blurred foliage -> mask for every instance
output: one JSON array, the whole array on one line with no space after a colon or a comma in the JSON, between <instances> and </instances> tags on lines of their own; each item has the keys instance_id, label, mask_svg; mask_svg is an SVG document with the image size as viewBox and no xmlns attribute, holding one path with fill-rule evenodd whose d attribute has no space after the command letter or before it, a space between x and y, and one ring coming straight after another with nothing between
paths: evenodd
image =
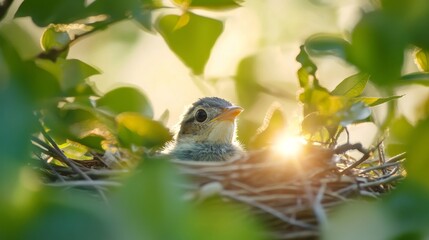
<instances>
[{"instance_id":1,"label":"blurred foliage","mask_svg":"<svg viewBox=\"0 0 429 240\"><path fill-rule=\"evenodd\" d=\"M429 48L429 38L427 29L429 28L429 3L425 0L418 0L405 2L400 0L385 0L381 2L381 8L370 11L364 12L360 20L352 30L349 40L338 35L330 34L317 34L308 38L306 45L310 54L319 55L332 55L341 58L357 67L362 71L371 75L371 81L381 86L390 87L401 84L419 83L427 85L428 77L426 73L415 73L412 75L401 77L405 51L411 46L416 46L416 61L421 71L427 72L427 52Z\"/></svg>"},{"instance_id":2,"label":"blurred foliage","mask_svg":"<svg viewBox=\"0 0 429 240\"><path fill-rule=\"evenodd\" d=\"M251 218L246 218L243 214L245 211L240 206L228 205L216 199L191 207L182 200L183 192L171 187L171 183L183 183L184 179L165 161L168 159L147 159L148 163L141 166L140 170L130 177L116 197L118 215L129 220L129 224L121 231L122 237L118 239L256 239L264 239L260 234L260 228L255 220Z\"/></svg>"},{"instance_id":3,"label":"blurred foliage","mask_svg":"<svg viewBox=\"0 0 429 240\"><path fill-rule=\"evenodd\" d=\"M133 87L119 87L101 94L88 79L101 71L80 60L68 58L69 48L82 37L101 31L122 20L133 19L147 31L158 31L172 50L196 74L202 74L212 48L224 28L221 21L193 13L193 9L203 8L211 12L238 7L236 1L228 0L215 3L208 1L174 1L175 6L184 12L181 16L160 14L157 20L153 22L152 13L167 9L160 1L142 0L111 1L97 0L88 4L84 1L24 0L18 9L14 17L30 17L37 26L46 28L39 40L43 52L24 59L13 42L18 38L12 25L3 25L0 30L0 139L0 216L0 239L221 239L263 239L259 233L261 229L255 220L246 218L246 210L236 211L237 207L215 201L211 204L192 207L181 199L183 194L176 185L183 181L165 159L153 159L154 152L173 138L170 130L162 123L153 119L154 111L151 103L143 92ZM58 191L45 186L41 177L28 167L46 164L45 160L35 158L40 155L41 150L30 146L33 140L49 146L48 142L44 143L39 136L46 133L54 139L63 154L74 161L84 162L92 159L95 153L117 154L115 148L140 157L140 166L125 181L121 190L112 194L110 207L100 204L100 200L83 190ZM50 164L66 167L67 163L53 160ZM168 111L160 120L168 118Z\"/></svg>"},{"instance_id":4,"label":"blurred foliage","mask_svg":"<svg viewBox=\"0 0 429 240\"><path fill-rule=\"evenodd\" d=\"M386 197L381 201L369 203L363 201L349 204L339 208L336 212L332 214L332 220L324 229L323 239L330 239L334 240L341 239L349 239L353 240L362 239L376 240L381 239L425 239L429 237L429 232L427 227L429 208L425 207L429 199L424 189L412 183L405 181L393 193Z\"/></svg>"},{"instance_id":5,"label":"blurred foliage","mask_svg":"<svg viewBox=\"0 0 429 240\"><path fill-rule=\"evenodd\" d=\"M401 137L406 144L405 148L408 155L406 163L407 179L398 186L398 188L381 201L373 203L358 203L347 205L337 211L333 216L329 226L325 226L324 237L326 239L427 239L429 235L427 224L429 221L429 208L427 204L429 200L429 187L427 179L427 170L429 162L428 151L429 118L420 121L415 128L412 128L404 118L395 123L394 130L399 131L393 135ZM361 229L367 229L363 232Z\"/></svg>"},{"instance_id":6,"label":"blurred foliage","mask_svg":"<svg viewBox=\"0 0 429 240\"><path fill-rule=\"evenodd\" d=\"M180 15L166 15L160 18L158 25L159 31L172 51L176 53L179 57L187 66L191 68L194 74L202 74L205 66L209 58L211 50L220 34L223 32L223 25L220 21L198 15L188 12ZM189 38L189 36L194 36L194 38Z\"/></svg>"},{"instance_id":7,"label":"blurred foliage","mask_svg":"<svg viewBox=\"0 0 429 240\"><path fill-rule=\"evenodd\" d=\"M427 110L423 109L420 122L415 126L404 116L395 116L395 105L390 101L401 96L387 96L382 98L360 97L368 80L376 84L381 92L393 93L398 86L413 84L428 86L428 62L429 38L427 29L429 29L429 2L424 0L407 1L393 0L381 0L381 5L363 13L361 18L352 30L349 39L333 34L316 34L308 38L297 59L303 65L297 74L305 94L312 96L299 98L304 105L303 132L310 128L314 131L327 126L330 137L339 128L344 127L344 119L347 124L373 120L365 117L368 108L385 102L389 104L388 113L381 129L388 131L381 133L386 137L387 153L391 156L407 151L406 169L407 179L387 197L380 201L373 203L361 202L344 206L331 216L329 221L324 228L324 239L425 239L429 237L427 228L428 204L428 183L425 171L429 162L427 148L429 128ZM338 57L356 67L362 72L344 80L331 92L319 86L315 73L316 68L305 53L304 49L313 56L322 56L329 55ZM410 48L414 49L414 60L420 72L407 73L403 75L404 56ZM326 116L327 109L337 108L334 112L342 113L344 108L355 113Z\"/></svg>"},{"instance_id":8,"label":"blurred foliage","mask_svg":"<svg viewBox=\"0 0 429 240\"><path fill-rule=\"evenodd\" d=\"M256 134L252 137L249 144L249 148L256 149L270 146L276 143L275 142L281 135L286 128L286 120L283 112L280 107L272 106L272 109L268 112L263 125L258 129Z\"/></svg>"},{"instance_id":9,"label":"blurred foliage","mask_svg":"<svg viewBox=\"0 0 429 240\"><path fill-rule=\"evenodd\" d=\"M328 49L334 48L326 43L326 36L312 36L307 40L305 45L301 46L301 50L296 59L302 66L298 71L298 79L302 90L299 96L299 100L303 105L303 115L302 130L304 134L307 134L310 140L328 144L335 145L339 136L348 125L361 122L372 121L370 108L398 98L401 96L375 97L362 96L367 83L369 79L369 75L365 73L358 73L346 78L342 81L331 91L321 86L317 77L317 68L311 59L306 50L318 54L322 51L326 51L335 55L339 55L338 51Z\"/></svg>"},{"instance_id":10,"label":"blurred foliage","mask_svg":"<svg viewBox=\"0 0 429 240\"><path fill-rule=\"evenodd\" d=\"M203 75L213 47L224 30L223 20L202 15L201 9L208 11L221 11L241 6L239 0L171 0L174 9L181 13L170 13L167 6L156 0L97 0L88 2L83 0L23 0L14 17L30 17L34 24L46 29L40 38L42 52L33 55L37 49L26 31L13 23L0 26L0 217L0 239L247 239L264 239L260 234L261 227L255 219L249 218L240 206L221 203L216 198L197 206L192 206L183 201L178 185L184 181L169 165L167 159L153 157L153 153L171 139L172 134L161 121L168 117L168 112L158 121L153 119L154 111L150 102L143 92L133 87L120 87L101 94L88 79L101 71L78 59L68 59L68 52L73 43L85 36L99 32L122 20L134 20L146 31L160 34L168 46L195 75ZM429 86L429 0L382 0L379 7L364 12L348 38L335 34L315 34L306 40L296 59L301 65L297 73L300 90L299 99L303 106L302 131L309 140L332 146L336 145L340 135L349 125L364 122L374 122L371 107L386 103L391 107L393 102L400 97L394 94L395 87L412 84ZM386 141L388 153L393 155L407 150L408 157L406 167L408 178L391 195L379 202L346 206L333 215L324 231L325 239L372 239L376 238L415 239L427 238L428 204L429 187L426 175L428 164L429 120L426 102L421 120L414 127L405 116L397 117L392 110L384 122L389 130ZM29 166L36 166L44 162L34 158L31 140L46 132L59 144L61 153L80 161L88 160L88 152L106 153L114 148L121 148L140 157L139 165L124 182L124 186L109 197L112 201L110 208L100 204L100 200L80 190L56 191L44 185L41 179ZM290 99L289 93L258 83L256 73L257 55L252 55L242 60L234 78L239 101L247 108L252 108L262 93ZM357 73L344 79L332 91L322 86L318 78L317 67L312 58L327 55L336 56L358 69ZM253 123L243 124L238 133L245 133L252 149L269 146L286 126L282 111L274 108L256 135L248 129L257 128ZM403 74L404 56L410 48L414 49L415 63L421 71ZM382 97L363 95L368 82L374 83L381 92L393 93ZM11 1L2 1L0 20L8 12ZM366 231L361 235L368 223L378 234Z\"/></svg>"},{"instance_id":11,"label":"blurred foliage","mask_svg":"<svg viewBox=\"0 0 429 240\"><path fill-rule=\"evenodd\" d=\"M411 131L413 130L413 126L405 116L401 116L396 118L391 122L389 130L390 130L389 134L389 138L387 140L387 147L386 149L388 154L392 156L402 153L406 151L406 144L411 140L410 137Z\"/></svg>"}]
</instances>

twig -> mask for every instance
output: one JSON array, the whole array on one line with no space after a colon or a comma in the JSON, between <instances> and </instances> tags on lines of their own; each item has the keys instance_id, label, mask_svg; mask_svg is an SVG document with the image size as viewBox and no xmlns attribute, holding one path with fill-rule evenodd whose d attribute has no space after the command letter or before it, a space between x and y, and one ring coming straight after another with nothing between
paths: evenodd
<instances>
[{"instance_id":1,"label":"twig","mask_svg":"<svg viewBox=\"0 0 429 240\"><path fill-rule=\"evenodd\" d=\"M334 149L334 153L337 154L342 154L350 150L357 150L364 154L369 152L365 148L364 149L361 143L349 144L351 143L347 143L339 146L338 146Z\"/></svg>"},{"instance_id":2,"label":"twig","mask_svg":"<svg viewBox=\"0 0 429 240\"><path fill-rule=\"evenodd\" d=\"M376 170L383 169L394 166L396 166L402 163L403 162L394 162L390 163L385 163L384 165L380 165L372 167L367 168L360 172L359 174L364 174L368 172Z\"/></svg>"},{"instance_id":3,"label":"twig","mask_svg":"<svg viewBox=\"0 0 429 240\"><path fill-rule=\"evenodd\" d=\"M370 157L372 150L367 151L369 150L364 149L360 143L356 144L352 144L352 146L356 148L351 148L354 149L355 149L363 153L363 155L360 159L341 171L340 170L340 174L343 174L356 167L365 161ZM376 148L378 148L382 142L381 142L377 144ZM349 144L345 144L345 145L339 147L345 148L344 147ZM342 148L341 150L343 150ZM350 148L349 150L351 150Z\"/></svg>"},{"instance_id":4,"label":"twig","mask_svg":"<svg viewBox=\"0 0 429 240\"><path fill-rule=\"evenodd\" d=\"M64 154L62 151L55 142L46 132L41 125L41 132L45 139L50 143L53 148L52 150L61 158L57 159L60 160L70 167L72 170L79 174L83 178L88 181L94 181L78 167L77 167L75 163L66 156ZM108 204L108 200L103 191L96 186L94 184L94 188L99 194L105 203Z\"/></svg>"},{"instance_id":5,"label":"twig","mask_svg":"<svg viewBox=\"0 0 429 240\"><path fill-rule=\"evenodd\" d=\"M347 140L347 144L351 143L350 142L350 135L349 131L347 127L344 127L345 133L346 131Z\"/></svg>"},{"instance_id":6,"label":"twig","mask_svg":"<svg viewBox=\"0 0 429 240\"><path fill-rule=\"evenodd\" d=\"M76 180L74 181L70 181L51 183L46 183L47 186L60 187L81 187L85 186L92 187L96 186L113 187L119 187L123 185L117 182L111 181L91 180L93 181L80 180Z\"/></svg>"},{"instance_id":7,"label":"twig","mask_svg":"<svg viewBox=\"0 0 429 240\"><path fill-rule=\"evenodd\" d=\"M363 162L369 158L370 154L368 151L367 153L366 153L357 161L352 164L341 171L340 170L340 174L343 174L349 171L359 165Z\"/></svg>"},{"instance_id":8,"label":"twig","mask_svg":"<svg viewBox=\"0 0 429 240\"><path fill-rule=\"evenodd\" d=\"M382 165L386 162L385 157L384 149L382 141L378 147L377 147L379 158L379 164ZM382 168L381 170L383 174L386 174L386 168Z\"/></svg>"},{"instance_id":9,"label":"twig","mask_svg":"<svg viewBox=\"0 0 429 240\"><path fill-rule=\"evenodd\" d=\"M390 163L395 162L402 160L406 158L406 153L403 153L399 154L393 157L386 161L386 163Z\"/></svg>"},{"instance_id":10,"label":"twig","mask_svg":"<svg viewBox=\"0 0 429 240\"><path fill-rule=\"evenodd\" d=\"M266 205L259 203L248 197L242 196L237 195L227 191L222 191L221 195L228 197L237 201L243 202L249 205L253 206L262 210L283 221L291 225L297 226L308 229L314 229L312 230L318 229L314 226L306 223L295 219L290 218L280 213L274 209Z\"/></svg>"},{"instance_id":11,"label":"twig","mask_svg":"<svg viewBox=\"0 0 429 240\"><path fill-rule=\"evenodd\" d=\"M325 212L321 203L326 190L326 184L322 184L322 186L320 187L315 199L315 200L312 206L316 217L320 225L324 224L327 222L327 218Z\"/></svg>"},{"instance_id":12,"label":"twig","mask_svg":"<svg viewBox=\"0 0 429 240\"><path fill-rule=\"evenodd\" d=\"M52 167L47 161L37 154L35 152L35 156L40 160L41 160L42 164L50 169L60 181L65 182L65 181L64 177L55 170L56 169Z\"/></svg>"},{"instance_id":13,"label":"twig","mask_svg":"<svg viewBox=\"0 0 429 240\"><path fill-rule=\"evenodd\" d=\"M395 175L388 178L386 178L376 181L374 181L366 183L362 183L361 182L360 187L365 188L363 187L367 187L380 186L378 185L389 183L394 181L399 180L403 178L404 177L399 175Z\"/></svg>"},{"instance_id":14,"label":"twig","mask_svg":"<svg viewBox=\"0 0 429 240\"><path fill-rule=\"evenodd\" d=\"M13 2L13 0L3 0L3 2L4 3L0 4L0 21L6 16L9 9Z\"/></svg>"},{"instance_id":15,"label":"twig","mask_svg":"<svg viewBox=\"0 0 429 240\"><path fill-rule=\"evenodd\" d=\"M56 61L56 60L60 54L64 52L78 40L91 34L104 29L110 25L123 19L115 19L113 20L108 20L101 22L99 22L99 25L91 30L74 36L74 38L69 41L66 45L61 47L62 48L52 48L47 51L45 51L40 53L35 57L42 59L48 59L52 61Z\"/></svg>"}]
</instances>

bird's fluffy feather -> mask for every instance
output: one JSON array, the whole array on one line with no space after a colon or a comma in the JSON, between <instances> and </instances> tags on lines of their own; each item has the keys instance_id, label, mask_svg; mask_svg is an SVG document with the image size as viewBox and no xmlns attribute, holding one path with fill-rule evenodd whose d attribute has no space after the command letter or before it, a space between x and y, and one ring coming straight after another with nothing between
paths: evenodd
<instances>
[{"instance_id":1,"label":"bird's fluffy feather","mask_svg":"<svg viewBox=\"0 0 429 240\"><path fill-rule=\"evenodd\" d=\"M233 159L239 157L242 153L242 149L238 145L230 144L224 144L202 143L182 143L179 148L175 148L169 153L177 158L182 160L201 161L225 161Z\"/></svg>"}]
</instances>

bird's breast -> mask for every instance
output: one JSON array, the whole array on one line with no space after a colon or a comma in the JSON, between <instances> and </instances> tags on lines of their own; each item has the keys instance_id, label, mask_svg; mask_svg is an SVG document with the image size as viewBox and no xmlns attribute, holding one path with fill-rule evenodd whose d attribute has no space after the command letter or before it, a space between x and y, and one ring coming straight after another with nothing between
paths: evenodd
<instances>
[{"instance_id":1,"label":"bird's breast","mask_svg":"<svg viewBox=\"0 0 429 240\"><path fill-rule=\"evenodd\" d=\"M170 154L174 157L180 160L206 161L227 161L241 154L242 152L241 148L233 144L223 144L201 143L191 143L193 144L186 143L182 143L184 144L179 144L172 150Z\"/></svg>"}]
</instances>

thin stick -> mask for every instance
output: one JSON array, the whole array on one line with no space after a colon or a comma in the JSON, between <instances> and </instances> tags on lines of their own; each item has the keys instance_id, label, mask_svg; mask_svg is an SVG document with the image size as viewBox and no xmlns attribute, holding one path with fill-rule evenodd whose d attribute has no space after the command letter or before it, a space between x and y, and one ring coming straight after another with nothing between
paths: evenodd
<instances>
[{"instance_id":1,"label":"thin stick","mask_svg":"<svg viewBox=\"0 0 429 240\"><path fill-rule=\"evenodd\" d=\"M40 161L41 159L42 164L50 169L60 181L65 182L65 181L64 177L55 170L55 168L54 168L48 163L47 162L47 161L37 154L34 155L37 157Z\"/></svg>"},{"instance_id":2,"label":"thin stick","mask_svg":"<svg viewBox=\"0 0 429 240\"><path fill-rule=\"evenodd\" d=\"M327 221L327 217L323 207L321 203L325 192L326 190L326 184L322 184L320 188L319 189L312 207L315 214L320 225L325 224Z\"/></svg>"},{"instance_id":3,"label":"thin stick","mask_svg":"<svg viewBox=\"0 0 429 240\"><path fill-rule=\"evenodd\" d=\"M123 185L117 182L111 181L91 180L93 181L80 180L76 180L74 181L69 181L53 183L46 183L45 185L49 186L58 187L80 187L85 186L92 187L96 186L113 187L119 187Z\"/></svg>"},{"instance_id":4,"label":"thin stick","mask_svg":"<svg viewBox=\"0 0 429 240\"><path fill-rule=\"evenodd\" d=\"M78 167L77 167L75 163L66 156L65 155L55 142L46 132L41 125L41 132L42 134L48 142L52 145L53 149L52 149L57 155L61 157L61 158L57 160L61 160L66 164L74 171L79 174L83 178L88 181L94 181ZM104 202L108 205L108 202L107 198L102 190L95 185L94 184L94 189L98 192Z\"/></svg>"},{"instance_id":5,"label":"thin stick","mask_svg":"<svg viewBox=\"0 0 429 240\"><path fill-rule=\"evenodd\" d=\"M272 208L263 204L261 204L248 197L236 195L228 191L222 191L222 195L238 201L243 202L249 205L253 206L262 210L283 221L291 225L297 226L308 229L318 229L314 226L306 223L295 219L290 218L284 215Z\"/></svg>"},{"instance_id":6,"label":"thin stick","mask_svg":"<svg viewBox=\"0 0 429 240\"><path fill-rule=\"evenodd\" d=\"M368 172L376 170L383 169L394 166L396 166L402 163L403 162L393 162L391 163L386 163L383 165L376 166L367 168L360 172L359 174L364 174Z\"/></svg>"},{"instance_id":7,"label":"thin stick","mask_svg":"<svg viewBox=\"0 0 429 240\"><path fill-rule=\"evenodd\" d=\"M406 153L402 153L400 154L399 154L393 157L386 161L387 163L396 162L402 160L406 158Z\"/></svg>"}]
</instances>

